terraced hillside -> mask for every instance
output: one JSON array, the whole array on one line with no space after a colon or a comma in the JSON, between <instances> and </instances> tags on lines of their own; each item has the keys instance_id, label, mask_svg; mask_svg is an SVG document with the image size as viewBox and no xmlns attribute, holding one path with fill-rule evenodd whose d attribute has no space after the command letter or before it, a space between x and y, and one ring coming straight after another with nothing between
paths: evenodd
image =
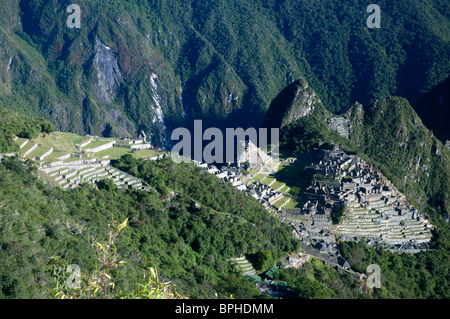
<instances>
[{"instance_id":1,"label":"terraced hillside","mask_svg":"<svg viewBox=\"0 0 450 319\"><path fill-rule=\"evenodd\" d=\"M126 154L131 154L136 158L144 158L155 159L164 154L160 151L153 149L142 141L129 139L120 141L110 138L102 138L63 132L55 132L47 134L40 134L38 138L31 140L17 137L14 142L19 146L19 155L24 159L35 161L39 168L39 176L49 184L67 189L72 189L83 183L94 183L106 179L111 179L118 188L132 188L148 190L148 186L140 180L111 166L109 161L117 159ZM131 149L131 147L142 147L142 149Z\"/></svg>"},{"instance_id":2,"label":"terraced hillside","mask_svg":"<svg viewBox=\"0 0 450 319\"><path fill-rule=\"evenodd\" d=\"M383 199L370 201L370 208L358 205L348 209L343 219L343 223L335 228L335 233L349 238L358 237L372 239L380 238L391 245L400 244L404 244L410 242L420 243L429 242L431 238L430 225L423 222L423 219L415 218L414 212L402 213L394 209L391 205L387 205Z\"/></svg>"},{"instance_id":3,"label":"terraced hillside","mask_svg":"<svg viewBox=\"0 0 450 319\"><path fill-rule=\"evenodd\" d=\"M241 257L235 258L231 258L229 259L234 265L237 269L243 273L243 275L255 275L255 270L250 262L243 256Z\"/></svg>"},{"instance_id":4,"label":"terraced hillside","mask_svg":"<svg viewBox=\"0 0 450 319\"><path fill-rule=\"evenodd\" d=\"M112 179L115 185L119 188L134 188L148 191L149 187L144 185L142 181L109 165L100 163L93 163L91 164L78 164L72 165L68 164L54 167L50 167L41 169L41 177L45 180L53 184L58 185L65 189L74 188L83 183L94 183L106 179Z\"/></svg>"}]
</instances>

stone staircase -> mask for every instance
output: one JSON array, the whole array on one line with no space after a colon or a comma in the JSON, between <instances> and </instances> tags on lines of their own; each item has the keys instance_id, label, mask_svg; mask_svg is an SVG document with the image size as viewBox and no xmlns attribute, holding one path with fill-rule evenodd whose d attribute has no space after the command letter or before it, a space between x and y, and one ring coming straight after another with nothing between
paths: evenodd
<instances>
[{"instance_id":1,"label":"stone staircase","mask_svg":"<svg viewBox=\"0 0 450 319\"><path fill-rule=\"evenodd\" d=\"M241 257L227 259L230 261L234 264L237 269L243 273L243 275L255 275L256 273L251 263L243 256Z\"/></svg>"}]
</instances>

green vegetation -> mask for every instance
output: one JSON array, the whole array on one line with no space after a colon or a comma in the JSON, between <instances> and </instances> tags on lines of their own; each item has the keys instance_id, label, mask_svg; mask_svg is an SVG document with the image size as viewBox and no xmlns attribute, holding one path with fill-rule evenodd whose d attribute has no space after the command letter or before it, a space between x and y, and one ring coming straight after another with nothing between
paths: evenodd
<instances>
[{"instance_id":1,"label":"green vegetation","mask_svg":"<svg viewBox=\"0 0 450 319\"><path fill-rule=\"evenodd\" d=\"M300 209L302 208L304 203L296 201L292 198L291 199L288 203L283 206L284 209Z\"/></svg>"},{"instance_id":2,"label":"green vegetation","mask_svg":"<svg viewBox=\"0 0 450 319\"><path fill-rule=\"evenodd\" d=\"M118 159L122 156L126 154L130 153L130 150L125 148L113 147L106 150L101 151L94 154L96 158L100 158L100 159L106 156L108 156L107 159L114 160Z\"/></svg>"},{"instance_id":3,"label":"green vegetation","mask_svg":"<svg viewBox=\"0 0 450 319\"><path fill-rule=\"evenodd\" d=\"M142 149L144 150L136 151L137 152L133 153L133 157L134 157L138 159L145 158L149 158L154 157L158 155L161 155L161 153L157 151L149 149Z\"/></svg>"},{"instance_id":4,"label":"green vegetation","mask_svg":"<svg viewBox=\"0 0 450 319\"><path fill-rule=\"evenodd\" d=\"M349 153L356 153L365 160L372 163L402 191L410 202L428 214L432 224L437 226L429 250L412 255L394 253L378 248L370 248L361 243L340 242L340 250L344 258L348 260L354 270L364 274L369 264L379 264L382 272L382 288L372 290L363 285L361 289L365 294L360 296L366 298L447 298L450 294L448 282L449 228L442 215L449 210L450 166L450 158L448 150L423 125L420 119L405 99L393 97L380 100L365 109L360 105L354 105L345 116L350 120L353 130L350 140L338 136L328 128L327 123L314 113L289 125L282 134L282 143L292 151L307 151L318 142L326 142L330 145L337 144ZM289 282L293 287L295 296L302 298L353 298L357 296L346 288L352 283L344 285L339 282L347 275L335 280L330 278L336 275L326 272L326 280L323 273L318 281L315 275L315 269L308 274L305 269L311 266L304 265L300 270L281 270L280 279ZM335 208L332 213L333 224L340 223L345 207ZM324 176L314 175L314 179L325 180ZM341 287L341 291L336 289L329 287ZM308 156L308 152L299 155ZM324 279L328 286L323 285Z\"/></svg>"},{"instance_id":5,"label":"green vegetation","mask_svg":"<svg viewBox=\"0 0 450 319\"><path fill-rule=\"evenodd\" d=\"M24 139L37 139L20 150L22 154L36 143L43 144L29 156L41 155L51 144L73 153L74 145L87 140L86 136L54 132L55 128L102 136L134 136L142 130L154 137L157 146L163 133L151 110L160 102L167 127L186 126L185 113L190 118L201 118L218 126L259 126L269 103L291 81L304 76L324 102L317 104L314 112L287 126L282 132L283 153L302 153L307 159L312 146L327 141L326 147L336 144L374 164L406 195L409 201L428 214L437 227L430 251L413 255L400 255L351 243L341 243L341 252L359 272L364 272L367 264L376 263L382 267L383 289L357 291L359 283L314 260L297 269L280 270L276 276L292 285L295 298L448 298L449 228L442 215L450 210L450 153L424 126L405 99L388 97L395 94L413 101L432 87L447 79L450 71L448 6L445 1L379 0L382 11L382 29L367 29L366 1L260 1L223 0L213 1L79 1L85 17L81 30L65 27L66 7L64 1L9 1L0 13L0 108L0 153L17 152ZM150 183L153 192L120 191L108 181L98 182L98 190L88 185L69 191L50 187L36 178L36 169L30 161L7 157L0 165L0 298L39 298L71 296L60 289L66 265L79 264L86 278L96 278L102 297L144 298L167 295L165 280L172 280L181 293L190 297L212 297L217 290L221 297L252 298L261 297L254 285L236 272L226 259L243 255L258 256L256 262L262 269L298 247L289 227L282 224L256 201L190 164L176 165L168 159L157 162L135 159L154 155L150 149L126 155L122 150L112 149L101 154L116 160L115 166ZM298 161L293 165L281 167L275 178L289 187L293 198L302 193L311 179L302 172L307 161ZM106 81L121 84L110 89L99 86L99 67L95 62L101 51L100 41L111 48L110 62L117 62L121 80ZM354 127L349 141L328 129L331 112L343 113ZM99 256L120 257L128 266L119 271L116 262L110 273L98 268ZM108 226L117 221L128 220L128 225L112 243ZM53 122L29 118L18 111L45 117ZM334 211L333 222L340 222L342 211ZM108 249L96 249L93 243L108 243ZM110 291L108 278L113 274L115 290ZM348 108L356 100L368 106L365 110L358 105Z\"/></svg>"},{"instance_id":6,"label":"green vegetation","mask_svg":"<svg viewBox=\"0 0 450 319\"><path fill-rule=\"evenodd\" d=\"M440 218L437 222L439 229L433 233L434 239L430 250L412 255L405 253L401 254L395 253L381 249L374 249L360 243L348 242L341 242L339 246L341 252L344 258L352 265L352 269L359 272L365 273L368 265L373 264L379 265L381 269L381 288L374 288L369 294L375 298L448 298L450 295L450 287L448 279L449 269L448 260L450 256L450 249L449 245L450 241L450 229L447 223Z\"/></svg>"},{"instance_id":7,"label":"green vegetation","mask_svg":"<svg viewBox=\"0 0 450 319\"><path fill-rule=\"evenodd\" d=\"M112 139L110 140L102 139L100 140L93 141L84 147L83 150L85 150L98 147L109 143L114 140Z\"/></svg>"},{"instance_id":8,"label":"green vegetation","mask_svg":"<svg viewBox=\"0 0 450 319\"><path fill-rule=\"evenodd\" d=\"M274 262L271 251L269 250L262 250L264 251L260 251L253 256L253 264L256 270L264 270L268 269L273 266Z\"/></svg>"},{"instance_id":9,"label":"green vegetation","mask_svg":"<svg viewBox=\"0 0 450 319\"><path fill-rule=\"evenodd\" d=\"M329 266L324 265L321 261L313 258L304 264L299 268L280 269L275 275L275 279L287 282L292 288L292 297L303 299L326 299L339 298L343 299L348 298L370 298L370 296L359 292L358 288L362 284L346 273L341 274Z\"/></svg>"},{"instance_id":10,"label":"green vegetation","mask_svg":"<svg viewBox=\"0 0 450 319\"><path fill-rule=\"evenodd\" d=\"M75 145L80 144L87 142L91 137L87 136L71 133L55 131L50 134L41 134L34 140L38 143L45 147L49 148L53 147L59 150L65 150L66 153L61 153L55 152L60 156L64 155L64 154L68 153L72 153L77 151Z\"/></svg>"},{"instance_id":11,"label":"green vegetation","mask_svg":"<svg viewBox=\"0 0 450 319\"><path fill-rule=\"evenodd\" d=\"M3 119L0 123L0 153L18 152L21 156L32 147L36 144L41 144L26 157L30 159L41 156L53 147L56 150L45 159L45 163L57 161L60 156L77 152L77 145L84 143L90 140L90 136L81 135L73 133L54 131L48 131L55 128L48 120L35 119L24 114L0 107L0 115ZM125 148L113 147L109 149L95 153L94 157L89 157L83 156L83 159L87 159L96 158L100 159L105 156L109 156L108 159L115 160L126 154L130 154L132 150ZM161 152L150 149L139 150L132 153L135 158L148 158L163 154ZM25 132L29 132L33 131L32 139L19 151L19 146L25 142L28 138L24 137L18 137L14 142L14 136L24 136ZM99 146L114 140L112 139L103 139L100 141L94 141L82 149ZM81 160L77 157L71 157L63 161L67 162Z\"/></svg>"},{"instance_id":12,"label":"green vegetation","mask_svg":"<svg viewBox=\"0 0 450 319\"><path fill-rule=\"evenodd\" d=\"M298 120L287 125L280 133L280 147L290 149L294 152L301 152L301 153L309 151L314 145L320 142L338 140L340 136L335 132L328 128L327 119L330 119L331 114L324 109L322 105L319 105L310 115L303 117Z\"/></svg>"},{"instance_id":13,"label":"green vegetation","mask_svg":"<svg viewBox=\"0 0 450 319\"><path fill-rule=\"evenodd\" d=\"M273 206L278 209L279 208L289 200L290 198L286 196L281 197L276 203L275 202Z\"/></svg>"},{"instance_id":14,"label":"green vegetation","mask_svg":"<svg viewBox=\"0 0 450 319\"><path fill-rule=\"evenodd\" d=\"M95 262L98 258L98 252L92 244L96 241L103 243L108 242L109 225L114 220L122 221L128 218L128 225L115 240L117 252L127 265L118 273L114 272L115 289L111 296L119 298L122 291L128 297L147 295L145 291L139 291L143 276L149 272L138 267L147 263L158 270L160 279L164 282L171 280L180 294L193 298L200 297L212 297L216 291L223 297L231 295L249 298L259 295L256 289L247 290L248 280L237 274L235 269L226 259L269 249L274 257L278 258L298 248L298 244L291 236L289 227L281 225L275 218L269 215L259 203L191 164L175 164L169 159L158 161L146 161L133 159L131 155L127 155L117 162L116 166L131 173L138 169L137 176L149 182L155 190L149 193L140 191L118 191L106 181L98 183L99 191L87 184L70 191L66 191L46 185L33 175L34 169L31 163L25 164L16 158L5 158L0 165L0 241L0 298L50 298L49 291L56 287L52 274L48 270L54 257L58 257L63 265L78 264L86 275L95 273ZM234 277L232 284L226 280Z\"/></svg>"},{"instance_id":15,"label":"green vegetation","mask_svg":"<svg viewBox=\"0 0 450 319\"><path fill-rule=\"evenodd\" d=\"M329 111L343 112L355 101L369 104L380 98L396 94L413 101L432 87L445 80L449 73L449 26L446 2L440 1L400 0L396 1L381 0L377 3L382 9L382 29L367 29L367 1L339 2L334 0L318 1L300 1L223 0L207 3L198 0L144 1L118 1L102 2L79 0L85 18L81 29L70 29L65 25L67 4L62 1L32 1L10 1L1 13L0 40L9 53L0 55L0 102L11 108L46 116L64 130L108 136L133 136L142 129L157 136L162 133L153 122L153 113L148 110L154 105L157 92L167 123L174 127L184 122L181 115L185 109L191 119L200 116L213 123L228 119L238 125L258 126L270 102L288 83L303 76L318 93ZM98 53L97 39L112 49L123 80L121 86L108 93L109 103L99 86L94 56ZM155 92L149 79L155 73L158 87Z\"/></svg>"},{"instance_id":16,"label":"green vegetation","mask_svg":"<svg viewBox=\"0 0 450 319\"><path fill-rule=\"evenodd\" d=\"M296 187L302 190L305 184L300 177L304 175L304 168L311 163L303 160L299 160L295 162L290 164L280 164L278 170L274 175L277 181L284 183L291 188ZM307 186L309 186L309 180Z\"/></svg>"},{"instance_id":17,"label":"green vegetation","mask_svg":"<svg viewBox=\"0 0 450 319\"><path fill-rule=\"evenodd\" d=\"M291 199L283 208L288 209L297 209L302 207L304 203L301 198L306 189L311 183L311 177L304 169L310 162L302 160L298 160L293 163L289 164L280 164L278 170L274 175L277 180L281 183L285 183L287 185L280 190L283 194L289 186L290 188L287 195L289 195ZM280 201L274 206L278 207L281 205Z\"/></svg>"},{"instance_id":18,"label":"green vegetation","mask_svg":"<svg viewBox=\"0 0 450 319\"><path fill-rule=\"evenodd\" d=\"M19 144L13 142L13 137L17 136L21 138L21 140L37 138L40 132L46 133L50 133L55 130L54 126L46 120L40 119L35 119L25 115L0 106L0 153L15 152L19 151Z\"/></svg>"},{"instance_id":19,"label":"green vegetation","mask_svg":"<svg viewBox=\"0 0 450 319\"><path fill-rule=\"evenodd\" d=\"M333 205L333 208L331 214L332 223L335 224L339 224L342 222L342 218L346 210L346 206L344 205Z\"/></svg>"},{"instance_id":20,"label":"green vegetation","mask_svg":"<svg viewBox=\"0 0 450 319\"><path fill-rule=\"evenodd\" d=\"M264 174L258 174L260 175L256 175L253 179L254 182L258 182L259 181L266 177L266 175Z\"/></svg>"},{"instance_id":21,"label":"green vegetation","mask_svg":"<svg viewBox=\"0 0 450 319\"><path fill-rule=\"evenodd\" d=\"M274 181L275 181L275 178L270 175L267 176L267 177L261 180L262 183L268 185Z\"/></svg>"},{"instance_id":22,"label":"green vegetation","mask_svg":"<svg viewBox=\"0 0 450 319\"><path fill-rule=\"evenodd\" d=\"M321 148L328 148L332 145L338 145L348 153L355 153L363 159L373 164L381 170L383 174L393 182L399 190L407 196L411 203L423 210L434 215L450 211L450 199L449 195L450 183L450 152L422 123L420 119L406 100L398 97L392 97L380 100L364 109L360 104L356 104L344 115L349 119L353 129L350 140L345 139L329 128L326 121L327 117L321 116L323 110L319 109L295 122L287 126L281 133L281 146L295 152L304 153L310 150L320 142L326 142ZM276 175L277 180L284 180ZM315 176L316 179L324 177Z\"/></svg>"},{"instance_id":23,"label":"green vegetation","mask_svg":"<svg viewBox=\"0 0 450 319\"><path fill-rule=\"evenodd\" d=\"M428 209L433 214L440 214L450 211L450 151L438 140L432 134L422 123L419 117L405 99L394 97L383 99L363 110L356 105L351 108L347 115L355 127L349 143L342 143L345 149L354 150L363 158L369 159L374 164L416 205L422 209Z\"/></svg>"}]
</instances>

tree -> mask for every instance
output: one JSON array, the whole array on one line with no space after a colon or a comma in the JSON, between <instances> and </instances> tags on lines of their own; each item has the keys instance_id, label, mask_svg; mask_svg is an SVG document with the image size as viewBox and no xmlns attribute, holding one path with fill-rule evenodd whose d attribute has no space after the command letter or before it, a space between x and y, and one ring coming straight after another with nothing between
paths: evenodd
<instances>
[{"instance_id":1,"label":"tree","mask_svg":"<svg viewBox=\"0 0 450 319\"><path fill-rule=\"evenodd\" d=\"M263 250L258 252L257 252L255 256L254 263L255 269L260 270L267 269L271 267L272 258L272 254L270 250Z\"/></svg>"},{"instance_id":2,"label":"tree","mask_svg":"<svg viewBox=\"0 0 450 319\"><path fill-rule=\"evenodd\" d=\"M101 190L105 190L109 192L115 192L119 189L118 188L116 184L115 185L112 179L103 179L97 182L97 187Z\"/></svg>"},{"instance_id":3,"label":"tree","mask_svg":"<svg viewBox=\"0 0 450 319\"><path fill-rule=\"evenodd\" d=\"M50 122L46 121L41 124L41 131L44 133L51 133L55 131L56 130L55 126Z\"/></svg>"}]
</instances>

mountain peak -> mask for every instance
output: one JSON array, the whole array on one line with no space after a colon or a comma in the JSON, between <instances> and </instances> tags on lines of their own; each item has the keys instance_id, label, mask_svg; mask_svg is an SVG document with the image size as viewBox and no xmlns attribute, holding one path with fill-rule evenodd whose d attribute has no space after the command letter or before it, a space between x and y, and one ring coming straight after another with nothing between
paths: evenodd
<instances>
[{"instance_id":1,"label":"mountain peak","mask_svg":"<svg viewBox=\"0 0 450 319\"><path fill-rule=\"evenodd\" d=\"M297 79L284 88L275 98L271 103L266 115L263 125L263 127L275 127L282 128L313 112L317 106L322 103L316 94L314 90L310 88L307 82L303 79Z\"/></svg>"}]
</instances>

